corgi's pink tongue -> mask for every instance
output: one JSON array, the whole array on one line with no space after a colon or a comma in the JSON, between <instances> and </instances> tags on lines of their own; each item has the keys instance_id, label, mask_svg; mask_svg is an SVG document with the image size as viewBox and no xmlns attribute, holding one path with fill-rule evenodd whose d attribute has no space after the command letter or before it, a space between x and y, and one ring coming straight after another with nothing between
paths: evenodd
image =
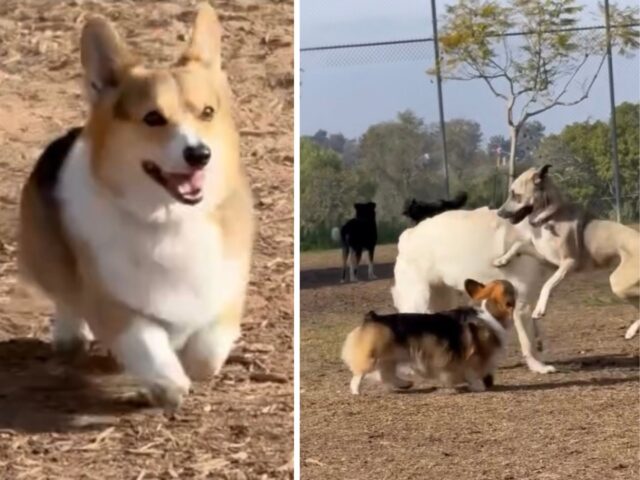
<instances>
[{"instance_id":1,"label":"corgi's pink tongue","mask_svg":"<svg viewBox=\"0 0 640 480\"><path fill-rule=\"evenodd\" d=\"M203 170L198 170L188 174L176 173L167 174L166 178L171 187L173 188L181 194L186 195L199 193L202 189L204 184L205 174Z\"/></svg>"}]
</instances>

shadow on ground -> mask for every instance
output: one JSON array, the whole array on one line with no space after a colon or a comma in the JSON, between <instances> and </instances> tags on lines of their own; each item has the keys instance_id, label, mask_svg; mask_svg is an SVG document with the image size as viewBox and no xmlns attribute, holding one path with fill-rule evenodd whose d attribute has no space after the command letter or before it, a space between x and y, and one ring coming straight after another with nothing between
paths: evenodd
<instances>
[{"instance_id":1,"label":"shadow on ground","mask_svg":"<svg viewBox=\"0 0 640 480\"><path fill-rule=\"evenodd\" d=\"M66 363L53 353L50 344L31 338L19 338L0 343L0 430L5 429L30 433L45 432L61 432L80 429L104 428L105 424L117 423L117 415L140 410L144 405L132 396L127 399L105 389L99 379L117 374L117 367L110 358L103 354L93 354Z\"/></svg>"},{"instance_id":2,"label":"shadow on ground","mask_svg":"<svg viewBox=\"0 0 640 480\"><path fill-rule=\"evenodd\" d=\"M342 277L342 268L338 268L330 267L331 268L309 269L300 271L300 285L301 289L311 289L339 285ZM394 262L388 262L390 263L375 264L374 272L378 280L390 279L393 278L393 272ZM358 277L360 281L367 281L367 267L365 263L358 270Z\"/></svg>"}]
</instances>

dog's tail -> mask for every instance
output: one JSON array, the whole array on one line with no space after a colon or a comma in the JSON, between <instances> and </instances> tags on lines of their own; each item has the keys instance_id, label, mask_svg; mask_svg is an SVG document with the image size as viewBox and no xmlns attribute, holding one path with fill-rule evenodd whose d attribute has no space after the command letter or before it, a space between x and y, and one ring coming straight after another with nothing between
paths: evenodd
<instances>
[{"instance_id":1,"label":"dog's tail","mask_svg":"<svg viewBox=\"0 0 640 480\"><path fill-rule=\"evenodd\" d=\"M331 237L333 241L337 243L342 243L340 230L338 227L334 227L331 231Z\"/></svg>"},{"instance_id":2,"label":"dog's tail","mask_svg":"<svg viewBox=\"0 0 640 480\"><path fill-rule=\"evenodd\" d=\"M423 202L413 199L409 201L405 202L403 214L408 217L416 223L418 223L427 218L433 217L450 210L458 209L465 205L467 200L467 192L461 192L451 200L441 200L434 202Z\"/></svg>"},{"instance_id":3,"label":"dog's tail","mask_svg":"<svg viewBox=\"0 0 640 480\"><path fill-rule=\"evenodd\" d=\"M341 358L349 368L354 375L363 375L372 372L375 367L377 357L393 339L393 334L389 328L377 322L371 321L375 316L375 312L369 312L365 317L363 324L350 332L345 341L342 348Z\"/></svg>"},{"instance_id":4,"label":"dog's tail","mask_svg":"<svg viewBox=\"0 0 640 480\"><path fill-rule=\"evenodd\" d=\"M467 193L463 191L459 193L451 200L443 200L442 203L443 211L452 210L462 208L466 204L468 197Z\"/></svg>"}]
</instances>

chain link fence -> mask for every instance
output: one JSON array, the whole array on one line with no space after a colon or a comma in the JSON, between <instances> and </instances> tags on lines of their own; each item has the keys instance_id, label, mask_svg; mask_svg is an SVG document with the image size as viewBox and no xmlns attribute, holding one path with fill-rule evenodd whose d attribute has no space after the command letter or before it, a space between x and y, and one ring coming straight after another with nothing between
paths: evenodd
<instances>
[{"instance_id":1,"label":"chain link fence","mask_svg":"<svg viewBox=\"0 0 640 480\"><path fill-rule=\"evenodd\" d=\"M409 197L427 201L443 198L446 191L435 76L427 73L435 64L429 1L423 0L421 8L416 8L417 2L388 2L388 12L379 11L380 16L389 15L390 21L403 18L402 5L408 4L413 38L386 40L391 32L362 11L362 23L327 33L324 43L313 43L305 23L321 13L326 17L336 1L303 5L301 52L301 110L303 139L336 154L344 168L334 182L328 179L323 192L313 192L313 182L302 189L302 238L323 238L332 227L350 216L354 201L377 201L379 222L389 241L408 224L401 214ZM616 218L609 140L607 78L602 69L588 98L576 106L554 109L529 121L519 137L516 171L550 162L556 180L570 198L582 204L600 218ZM507 163L509 143L504 101L493 96L482 80L467 82L448 80L444 84L444 116L447 139L449 182L451 196L462 190L469 192L468 206L498 206L504 201L508 187ZM621 176L621 213L623 222L638 223L640 213L638 193L638 89L630 102L618 102L623 111L616 114ZM342 189L342 207L305 215L321 203L313 195L324 198L334 195L329 187L347 177L355 183L352 189ZM637 82L640 72L636 61L632 73L626 60L616 58L614 75L629 91L629 82ZM577 97L602 59L595 56L584 65L584 79L576 77ZM522 47L522 36L531 32L513 32L501 40L505 50L512 50ZM602 30L604 24L577 27L584 30ZM598 112L599 120L593 118L593 112ZM336 39L327 43L327 35Z\"/></svg>"}]
</instances>

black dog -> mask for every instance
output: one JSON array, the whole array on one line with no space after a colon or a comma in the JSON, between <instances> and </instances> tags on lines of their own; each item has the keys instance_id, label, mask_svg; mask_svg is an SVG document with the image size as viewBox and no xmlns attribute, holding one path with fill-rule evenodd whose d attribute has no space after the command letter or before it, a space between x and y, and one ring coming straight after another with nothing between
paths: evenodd
<instances>
[{"instance_id":1,"label":"black dog","mask_svg":"<svg viewBox=\"0 0 640 480\"><path fill-rule=\"evenodd\" d=\"M458 209L465 205L467 198L467 192L461 192L456 197L451 200L441 200L434 202L422 202L415 199L406 202L403 214L404 215L414 221L416 224L427 218L435 216L446 211Z\"/></svg>"},{"instance_id":2,"label":"black dog","mask_svg":"<svg viewBox=\"0 0 640 480\"><path fill-rule=\"evenodd\" d=\"M339 230L336 226L332 231L332 237L336 242L340 242L342 247L343 270L342 275L342 282L346 281L347 259L350 258L350 281L357 281L357 269L360 262L363 250L367 250L369 262L368 265L368 277L371 280L376 278L373 272L374 253L377 242L376 205L373 201L366 203L356 203L354 206L356 213L355 217L346 222Z\"/></svg>"}]
</instances>

